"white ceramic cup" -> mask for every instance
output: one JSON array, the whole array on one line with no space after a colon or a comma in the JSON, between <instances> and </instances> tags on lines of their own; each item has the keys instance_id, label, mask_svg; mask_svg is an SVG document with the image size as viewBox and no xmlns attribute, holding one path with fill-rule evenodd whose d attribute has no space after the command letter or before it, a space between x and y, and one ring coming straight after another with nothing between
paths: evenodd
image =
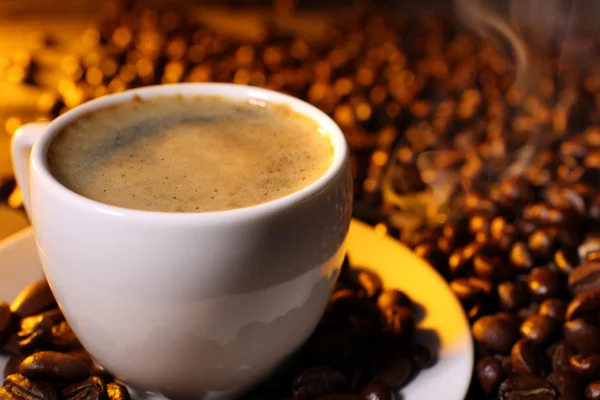
<instances>
[{"instance_id":1,"label":"white ceramic cup","mask_svg":"<svg viewBox=\"0 0 600 400\"><path fill-rule=\"evenodd\" d=\"M30 123L17 131L12 143L14 168L34 230L39 253L46 276L65 317L86 349L106 369L134 387L160 392L171 398L229 398L256 384L270 373L308 338L322 315L345 254L345 241L351 217L352 187L347 144L339 127L323 112L296 98L272 91L239 85L207 83L164 85L132 90L90 101L66 113L50 123ZM197 213L171 213L144 211L111 206L80 196L61 185L48 171L46 153L51 140L66 125L89 112L130 100L135 96L143 98L168 95L200 95L204 94L288 104L296 111L311 118L330 134L334 150L332 166L317 181L292 194L260 205L225 211Z\"/></svg>"}]
</instances>

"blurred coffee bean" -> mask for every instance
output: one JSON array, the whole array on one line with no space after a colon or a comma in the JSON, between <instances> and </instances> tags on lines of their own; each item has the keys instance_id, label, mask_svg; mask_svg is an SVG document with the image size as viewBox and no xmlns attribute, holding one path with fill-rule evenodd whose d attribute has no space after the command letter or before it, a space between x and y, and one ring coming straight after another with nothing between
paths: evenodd
<instances>
[{"instance_id":1,"label":"blurred coffee bean","mask_svg":"<svg viewBox=\"0 0 600 400\"><path fill-rule=\"evenodd\" d=\"M410 359L402 355L395 355L388 364L383 369L379 375L379 378L384 385L394 390L400 389L409 379L413 372L413 365Z\"/></svg>"},{"instance_id":2,"label":"blurred coffee bean","mask_svg":"<svg viewBox=\"0 0 600 400\"><path fill-rule=\"evenodd\" d=\"M542 315L547 316L553 319L559 323L564 323L566 316L567 304L564 300L556 298L550 298L545 300L540 304L539 313Z\"/></svg>"},{"instance_id":3,"label":"blurred coffee bean","mask_svg":"<svg viewBox=\"0 0 600 400\"><path fill-rule=\"evenodd\" d=\"M585 387L584 392L586 399L593 400L599 400L600 398L600 381L596 381L591 383Z\"/></svg>"},{"instance_id":4,"label":"blurred coffee bean","mask_svg":"<svg viewBox=\"0 0 600 400\"><path fill-rule=\"evenodd\" d=\"M487 315L478 319L472 326L472 332L475 340L490 352L504 353L508 353L518 338L518 326L507 320L494 315Z\"/></svg>"},{"instance_id":5,"label":"blurred coffee bean","mask_svg":"<svg viewBox=\"0 0 600 400\"><path fill-rule=\"evenodd\" d=\"M99 400L106 399L108 395L106 385L102 379L92 376L82 381L66 386L62 391L62 397L69 400L74 399Z\"/></svg>"},{"instance_id":6,"label":"blurred coffee bean","mask_svg":"<svg viewBox=\"0 0 600 400\"><path fill-rule=\"evenodd\" d=\"M531 254L527 245L521 242L516 242L513 246L510 252L509 259L512 266L518 271L527 271L532 268L534 264L534 260Z\"/></svg>"},{"instance_id":7,"label":"blurred coffee bean","mask_svg":"<svg viewBox=\"0 0 600 400\"><path fill-rule=\"evenodd\" d=\"M54 324L52 319L49 315L41 314L36 316L32 316L25 318L20 321L20 328L16 335L19 347L23 349L30 349L50 342L52 337L52 328Z\"/></svg>"},{"instance_id":8,"label":"blurred coffee bean","mask_svg":"<svg viewBox=\"0 0 600 400\"><path fill-rule=\"evenodd\" d=\"M56 380L61 380L75 382L85 379L89 376L90 370L83 362L76 358L66 354L50 351L43 351L34 354L24 359L19 367L19 371L22 375L31 379Z\"/></svg>"},{"instance_id":9,"label":"blurred coffee bean","mask_svg":"<svg viewBox=\"0 0 600 400\"><path fill-rule=\"evenodd\" d=\"M75 358L76 358L82 362L91 370L94 366L94 362L91 357L85 350L80 349L78 350L69 351L65 354L67 354Z\"/></svg>"},{"instance_id":10,"label":"blurred coffee bean","mask_svg":"<svg viewBox=\"0 0 600 400\"><path fill-rule=\"evenodd\" d=\"M586 379L597 379L600 375L600 355L596 354L594 355L586 356L581 354L577 354L570 357L570 367L573 372L579 376Z\"/></svg>"},{"instance_id":11,"label":"blurred coffee bean","mask_svg":"<svg viewBox=\"0 0 600 400\"><path fill-rule=\"evenodd\" d=\"M600 328L587 322L586 320L580 318L567 321L564 325L563 332L566 342L580 353L588 355L600 353Z\"/></svg>"},{"instance_id":12,"label":"blurred coffee bean","mask_svg":"<svg viewBox=\"0 0 600 400\"><path fill-rule=\"evenodd\" d=\"M473 259L473 269L477 277L495 282L505 280L511 278L511 271L507 266L504 260L499 256L481 254L477 254Z\"/></svg>"},{"instance_id":13,"label":"blurred coffee bean","mask_svg":"<svg viewBox=\"0 0 600 400\"><path fill-rule=\"evenodd\" d=\"M556 325L556 321L552 318L546 315L536 314L538 315L533 315L525 320L522 324L520 328L521 335L525 338L530 340L538 345L542 345L549 340L554 332Z\"/></svg>"},{"instance_id":14,"label":"blurred coffee bean","mask_svg":"<svg viewBox=\"0 0 600 400\"><path fill-rule=\"evenodd\" d=\"M465 304L472 304L484 300L490 294L493 289L493 285L490 281L473 277L469 277L467 278L457 278L450 282L450 287L456 296Z\"/></svg>"},{"instance_id":15,"label":"blurred coffee bean","mask_svg":"<svg viewBox=\"0 0 600 400\"><path fill-rule=\"evenodd\" d=\"M567 320L572 320L577 318L581 318L593 313L595 317L600 311L600 288L595 290L588 290L577 295L569 304L567 308L566 317Z\"/></svg>"},{"instance_id":16,"label":"blurred coffee bean","mask_svg":"<svg viewBox=\"0 0 600 400\"><path fill-rule=\"evenodd\" d=\"M554 263L560 271L566 275L570 274L578 264L578 260L577 255L573 252L568 251L563 249L558 249L554 255Z\"/></svg>"},{"instance_id":17,"label":"blurred coffee bean","mask_svg":"<svg viewBox=\"0 0 600 400\"><path fill-rule=\"evenodd\" d=\"M0 398L8 400L58 400L59 397L54 389L50 384L40 381L33 381L20 374L13 374L6 377L2 390L5 392L0 391Z\"/></svg>"},{"instance_id":18,"label":"blurred coffee bean","mask_svg":"<svg viewBox=\"0 0 600 400\"><path fill-rule=\"evenodd\" d=\"M413 333L415 329L415 319L411 309L403 306L391 306L393 307L388 307L381 311L383 320L382 324L383 328L383 332L389 335L399 337L410 337Z\"/></svg>"},{"instance_id":19,"label":"blurred coffee bean","mask_svg":"<svg viewBox=\"0 0 600 400\"><path fill-rule=\"evenodd\" d=\"M498 390L498 395L500 400L519 400L523 399L550 400L555 400L557 394L555 390L545 379L533 376L516 376L507 379L502 382Z\"/></svg>"},{"instance_id":20,"label":"blurred coffee bean","mask_svg":"<svg viewBox=\"0 0 600 400\"><path fill-rule=\"evenodd\" d=\"M503 377L502 368L500 361L494 357L488 356L479 360L476 365L476 373L480 384L485 393L489 395L493 393Z\"/></svg>"},{"instance_id":21,"label":"blurred coffee bean","mask_svg":"<svg viewBox=\"0 0 600 400\"><path fill-rule=\"evenodd\" d=\"M64 350L68 350L77 348L81 346L77 338L69 325L66 321L61 321L61 322L53 326L51 331L52 335L50 340L52 345L57 349Z\"/></svg>"},{"instance_id":22,"label":"blurred coffee bean","mask_svg":"<svg viewBox=\"0 0 600 400\"><path fill-rule=\"evenodd\" d=\"M389 388L382 384L375 381L367 385L361 390L360 394L364 400L393 400L394 396Z\"/></svg>"},{"instance_id":23,"label":"blurred coffee bean","mask_svg":"<svg viewBox=\"0 0 600 400\"><path fill-rule=\"evenodd\" d=\"M498 300L501 307L505 309L512 310L519 309L527 304L529 300L529 293L527 285L521 281L517 281L513 282L505 282L501 283L497 286Z\"/></svg>"},{"instance_id":24,"label":"blurred coffee bean","mask_svg":"<svg viewBox=\"0 0 600 400\"><path fill-rule=\"evenodd\" d=\"M368 297L374 298L380 294L382 290L382 284L380 279L378 275L370 271L366 270L359 272L356 278L357 283L363 288Z\"/></svg>"},{"instance_id":25,"label":"blurred coffee bean","mask_svg":"<svg viewBox=\"0 0 600 400\"><path fill-rule=\"evenodd\" d=\"M432 349L426 346L418 344L413 347L411 354L413 365L418 369L426 369L434 365L436 361L436 356Z\"/></svg>"},{"instance_id":26,"label":"blurred coffee bean","mask_svg":"<svg viewBox=\"0 0 600 400\"><path fill-rule=\"evenodd\" d=\"M510 360L512 368L517 375L536 375L540 373L542 367L541 362L541 355L540 350L534 342L528 339L521 339L515 343L511 350Z\"/></svg>"},{"instance_id":27,"label":"blurred coffee bean","mask_svg":"<svg viewBox=\"0 0 600 400\"><path fill-rule=\"evenodd\" d=\"M565 187L552 186L546 190L546 198L549 204L556 209L565 210L575 210L580 215L585 215L586 211L586 206L584 198L581 195L571 188Z\"/></svg>"},{"instance_id":28,"label":"blurred coffee bean","mask_svg":"<svg viewBox=\"0 0 600 400\"><path fill-rule=\"evenodd\" d=\"M581 398L582 388L580 379L570 371L555 371L548 375L547 380L559 393L559 399L564 400L575 400Z\"/></svg>"},{"instance_id":29,"label":"blurred coffee bean","mask_svg":"<svg viewBox=\"0 0 600 400\"><path fill-rule=\"evenodd\" d=\"M514 242L516 235L516 230L513 225L509 224L503 217L497 217L492 220L490 227L490 234L492 238L499 247L504 251L508 251L512 246Z\"/></svg>"},{"instance_id":30,"label":"blurred coffee bean","mask_svg":"<svg viewBox=\"0 0 600 400\"><path fill-rule=\"evenodd\" d=\"M472 267L474 255L480 250L483 245L477 242L473 242L464 247L453 252L448 260L450 272L453 275L459 275L463 274L469 270Z\"/></svg>"},{"instance_id":31,"label":"blurred coffee bean","mask_svg":"<svg viewBox=\"0 0 600 400\"><path fill-rule=\"evenodd\" d=\"M575 295L577 295L588 290L595 290L600 289L600 262L588 262L590 263L585 263L575 268L568 278L568 285L571 292Z\"/></svg>"},{"instance_id":32,"label":"blurred coffee bean","mask_svg":"<svg viewBox=\"0 0 600 400\"><path fill-rule=\"evenodd\" d=\"M130 400L130 395L126 387L121 384L112 382L107 384L107 392L109 400Z\"/></svg>"},{"instance_id":33,"label":"blurred coffee bean","mask_svg":"<svg viewBox=\"0 0 600 400\"><path fill-rule=\"evenodd\" d=\"M562 340L553 348L551 356L552 368L555 371L566 371L570 370L570 360L573 353L566 341Z\"/></svg>"},{"instance_id":34,"label":"blurred coffee bean","mask_svg":"<svg viewBox=\"0 0 600 400\"><path fill-rule=\"evenodd\" d=\"M387 289L382 292L377 299L377 305L382 309L384 309L393 306L402 306L412 308L413 306L412 300L410 298L407 294L399 290L395 289Z\"/></svg>"},{"instance_id":35,"label":"blurred coffee bean","mask_svg":"<svg viewBox=\"0 0 600 400\"><path fill-rule=\"evenodd\" d=\"M550 229L545 228L539 229L532 233L532 234L529 238L528 244L530 249L539 256L546 258L550 257L555 248L556 244L555 234Z\"/></svg>"},{"instance_id":36,"label":"blurred coffee bean","mask_svg":"<svg viewBox=\"0 0 600 400\"><path fill-rule=\"evenodd\" d=\"M99 378L107 384L112 382L115 380L114 379L106 370L101 367L97 366L93 366L90 370L90 376Z\"/></svg>"},{"instance_id":37,"label":"blurred coffee bean","mask_svg":"<svg viewBox=\"0 0 600 400\"><path fill-rule=\"evenodd\" d=\"M45 279L33 283L23 290L11 304L11 311L19 317L23 318L38 314L51 308L56 307L56 303L47 281Z\"/></svg>"},{"instance_id":38,"label":"blurred coffee bean","mask_svg":"<svg viewBox=\"0 0 600 400\"><path fill-rule=\"evenodd\" d=\"M471 217L469 224L469 230L471 234L476 235L479 233L483 233L487 234L490 229L490 219L485 215L479 214Z\"/></svg>"},{"instance_id":39,"label":"blurred coffee bean","mask_svg":"<svg viewBox=\"0 0 600 400\"><path fill-rule=\"evenodd\" d=\"M528 276L528 285L532 296L538 299L543 299L555 296L558 292L560 288L560 281L558 276L554 271L547 267L539 267L532 269Z\"/></svg>"}]
</instances>

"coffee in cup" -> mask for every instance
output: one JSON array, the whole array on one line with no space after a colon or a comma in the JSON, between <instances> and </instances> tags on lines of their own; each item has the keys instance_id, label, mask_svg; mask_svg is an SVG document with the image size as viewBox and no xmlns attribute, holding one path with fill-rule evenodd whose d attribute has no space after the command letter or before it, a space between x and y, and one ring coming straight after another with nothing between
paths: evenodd
<instances>
[{"instance_id":1,"label":"coffee in cup","mask_svg":"<svg viewBox=\"0 0 600 400\"><path fill-rule=\"evenodd\" d=\"M169 212L194 212L219 211L252 206L280 198L308 186L325 173L333 160L333 148L329 135L315 121L292 110L288 105L211 96L162 96L150 99L133 98L129 101L92 112L70 123L51 142L47 155L49 169L56 179L74 192L100 202L121 207L141 210Z\"/></svg>"}]
</instances>

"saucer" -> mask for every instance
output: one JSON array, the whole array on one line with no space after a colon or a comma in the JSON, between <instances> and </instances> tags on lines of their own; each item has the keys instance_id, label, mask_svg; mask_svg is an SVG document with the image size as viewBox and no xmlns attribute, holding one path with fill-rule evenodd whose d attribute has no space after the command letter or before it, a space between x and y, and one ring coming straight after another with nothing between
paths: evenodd
<instances>
[{"instance_id":1,"label":"saucer","mask_svg":"<svg viewBox=\"0 0 600 400\"><path fill-rule=\"evenodd\" d=\"M442 277L429 265L393 238L377 234L371 227L353 219L348 238L348 252L352 265L372 270L380 276L385 288L398 288L405 292L423 308L423 318L419 323L421 337L417 336L420 342L438 345L438 360L434 366L419 373L401 392L403 400L424 400L433 399L459 400L465 398L472 374L474 355L469 325L461 306ZM0 242L0 299L8 302L12 301L23 288L33 281L43 277L41 266L37 253L32 228L27 228ZM8 359L0 356L0 372ZM159 400L161 396L142 396L137 397Z\"/></svg>"}]
</instances>

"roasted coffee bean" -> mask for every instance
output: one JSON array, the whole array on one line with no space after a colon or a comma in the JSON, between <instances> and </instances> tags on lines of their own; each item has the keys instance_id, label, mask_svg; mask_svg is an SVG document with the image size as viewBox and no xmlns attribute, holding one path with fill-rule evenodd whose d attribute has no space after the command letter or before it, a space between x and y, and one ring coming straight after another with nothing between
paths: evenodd
<instances>
[{"instance_id":1,"label":"roasted coffee bean","mask_svg":"<svg viewBox=\"0 0 600 400\"><path fill-rule=\"evenodd\" d=\"M470 218L469 225L469 230L473 236L481 233L487 234L490 229L490 220L488 216L484 214L478 214L480 215L475 215Z\"/></svg>"},{"instance_id":2,"label":"roasted coffee bean","mask_svg":"<svg viewBox=\"0 0 600 400\"><path fill-rule=\"evenodd\" d=\"M91 370L94 366L94 362L88 353L84 350L75 350L65 353L81 361Z\"/></svg>"},{"instance_id":3,"label":"roasted coffee bean","mask_svg":"<svg viewBox=\"0 0 600 400\"><path fill-rule=\"evenodd\" d=\"M476 365L476 373L480 384L485 393L489 394L493 393L503 377L503 372L501 362L497 358L490 356L479 359Z\"/></svg>"},{"instance_id":4,"label":"roasted coffee bean","mask_svg":"<svg viewBox=\"0 0 600 400\"><path fill-rule=\"evenodd\" d=\"M488 315L480 318L473 324L472 329L473 335L476 341L489 351L501 353L508 353L518 338L518 325L516 326L512 322L494 315Z\"/></svg>"},{"instance_id":5,"label":"roasted coffee bean","mask_svg":"<svg viewBox=\"0 0 600 400\"><path fill-rule=\"evenodd\" d=\"M370 271L366 270L359 272L356 278L357 283L363 288L368 297L374 298L380 294L382 290L382 284L380 279L378 275Z\"/></svg>"},{"instance_id":6,"label":"roasted coffee bean","mask_svg":"<svg viewBox=\"0 0 600 400\"><path fill-rule=\"evenodd\" d=\"M575 210L580 215L585 215L586 211L586 204L584 198L573 189L565 187L552 186L546 190L546 198L549 204L553 207L560 210Z\"/></svg>"},{"instance_id":7,"label":"roasted coffee bean","mask_svg":"<svg viewBox=\"0 0 600 400\"><path fill-rule=\"evenodd\" d=\"M579 245L577 249L580 260L584 261L587 260L589 255L594 253L600 251L600 234L596 233L594 234L589 234L586 238L584 242Z\"/></svg>"},{"instance_id":8,"label":"roasted coffee bean","mask_svg":"<svg viewBox=\"0 0 600 400\"><path fill-rule=\"evenodd\" d=\"M591 383L585 387L584 392L586 398L590 400L600 400L600 381L596 381Z\"/></svg>"},{"instance_id":9,"label":"roasted coffee bean","mask_svg":"<svg viewBox=\"0 0 600 400\"><path fill-rule=\"evenodd\" d=\"M51 317L41 313L40 315L32 316L22 319L20 323L20 329L17 333L18 346L23 349L28 349L49 343L52 337L52 330L53 322Z\"/></svg>"},{"instance_id":10,"label":"roasted coffee bean","mask_svg":"<svg viewBox=\"0 0 600 400\"><path fill-rule=\"evenodd\" d=\"M393 306L382 310L382 319L383 317L382 325L384 333L394 336L408 338L412 336L415 330L415 320L413 312L409 308L400 306Z\"/></svg>"},{"instance_id":11,"label":"roasted coffee bean","mask_svg":"<svg viewBox=\"0 0 600 400\"><path fill-rule=\"evenodd\" d=\"M583 292L590 290L600 289L600 262L589 262L576 267L569 276L568 283L570 291L575 295L577 295Z\"/></svg>"},{"instance_id":12,"label":"roasted coffee bean","mask_svg":"<svg viewBox=\"0 0 600 400\"><path fill-rule=\"evenodd\" d=\"M555 296L560 288L560 281L558 275L551 269L547 267L536 267L528 274L528 285L532 296L538 299L543 299Z\"/></svg>"},{"instance_id":13,"label":"roasted coffee bean","mask_svg":"<svg viewBox=\"0 0 600 400\"><path fill-rule=\"evenodd\" d=\"M565 301L561 299L555 298L550 298L543 301L540 305L539 314L547 316L553 318L556 322L560 323L564 323L566 316L567 305Z\"/></svg>"},{"instance_id":14,"label":"roasted coffee bean","mask_svg":"<svg viewBox=\"0 0 600 400\"><path fill-rule=\"evenodd\" d=\"M45 279L36 282L30 285L22 291L12 303L10 307L14 314L22 318L29 317L50 309L56 307L56 302L47 281Z\"/></svg>"},{"instance_id":15,"label":"roasted coffee bean","mask_svg":"<svg viewBox=\"0 0 600 400\"><path fill-rule=\"evenodd\" d=\"M508 251L512 246L515 240L516 236L516 231L515 227L507 222L505 218L501 217L497 217L492 220L490 227L490 234L493 241L504 251Z\"/></svg>"},{"instance_id":16,"label":"roasted coffee bean","mask_svg":"<svg viewBox=\"0 0 600 400\"><path fill-rule=\"evenodd\" d=\"M19 368L19 372L23 375L31 379L56 380L61 380L74 382L84 380L90 375L90 370L83 362L76 358L67 354L50 351L41 351L33 354L23 360Z\"/></svg>"},{"instance_id":17,"label":"roasted coffee bean","mask_svg":"<svg viewBox=\"0 0 600 400\"><path fill-rule=\"evenodd\" d=\"M519 375L535 375L539 374L542 368L540 350L533 341L526 339L521 339L515 343L511 351L511 365L514 372Z\"/></svg>"},{"instance_id":18,"label":"roasted coffee bean","mask_svg":"<svg viewBox=\"0 0 600 400\"><path fill-rule=\"evenodd\" d=\"M473 258L477 252L482 248L482 243L474 242L467 245L463 248L455 251L451 254L448 260L449 270L452 275L460 275L464 273L470 269L473 262Z\"/></svg>"},{"instance_id":19,"label":"roasted coffee bean","mask_svg":"<svg viewBox=\"0 0 600 400\"><path fill-rule=\"evenodd\" d=\"M427 243L422 243L414 248L414 253L426 261L438 270L442 270L445 268L447 256L433 244Z\"/></svg>"},{"instance_id":20,"label":"roasted coffee bean","mask_svg":"<svg viewBox=\"0 0 600 400\"><path fill-rule=\"evenodd\" d=\"M20 364L25 357L21 355L13 355L8 361L5 366L3 373L3 378L5 378L10 375L18 373L18 369Z\"/></svg>"},{"instance_id":21,"label":"roasted coffee bean","mask_svg":"<svg viewBox=\"0 0 600 400\"><path fill-rule=\"evenodd\" d=\"M478 254L473 259L473 268L477 277L495 282L501 281L510 278L512 274L509 268L505 264L503 259L498 256L490 256L482 254Z\"/></svg>"},{"instance_id":22,"label":"roasted coffee bean","mask_svg":"<svg viewBox=\"0 0 600 400\"><path fill-rule=\"evenodd\" d=\"M406 307L411 308L413 307L413 303L409 296L405 293L399 290L395 289L387 289L382 292L377 299L377 305L382 309L384 309L393 306L402 306Z\"/></svg>"},{"instance_id":23,"label":"roasted coffee bean","mask_svg":"<svg viewBox=\"0 0 600 400\"><path fill-rule=\"evenodd\" d=\"M501 383L498 392L499 400L526 400L530 399L541 400L555 400L557 395L555 390L545 379L533 376L516 376L507 379Z\"/></svg>"},{"instance_id":24,"label":"roasted coffee bean","mask_svg":"<svg viewBox=\"0 0 600 400\"><path fill-rule=\"evenodd\" d=\"M566 341L562 340L553 348L551 356L552 366L553 371L566 371L570 370L570 359L573 354L569 346Z\"/></svg>"},{"instance_id":25,"label":"roasted coffee bean","mask_svg":"<svg viewBox=\"0 0 600 400\"><path fill-rule=\"evenodd\" d=\"M518 310L517 314L520 319L524 320L530 317L539 313L539 303L533 302L528 305Z\"/></svg>"},{"instance_id":26,"label":"roasted coffee bean","mask_svg":"<svg viewBox=\"0 0 600 400\"><path fill-rule=\"evenodd\" d=\"M556 325L556 321L552 318L546 315L536 314L538 315L533 315L525 320L522 324L520 328L521 335L525 338L539 345L543 344L549 340L554 332Z\"/></svg>"},{"instance_id":27,"label":"roasted coffee bean","mask_svg":"<svg viewBox=\"0 0 600 400\"><path fill-rule=\"evenodd\" d=\"M402 355L395 355L381 371L379 374L379 380L386 386L394 390L401 389L408 380L412 374L414 369L413 365L410 359Z\"/></svg>"},{"instance_id":28,"label":"roasted coffee bean","mask_svg":"<svg viewBox=\"0 0 600 400\"><path fill-rule=\"evenodd\" d=\"M0 399L5 400L58 400L59 398L56 392L52 386L44 382L31 380L20 374L13 374L6 377L3 388L4 393L0 393Z\"/></svg>"},{"instance_id":29,"label":"roasted coffee bean","mask_svg":"<svg viewBox=\"0 0 600 400\"><path fill-rule=\"evenodd\" d=\"M490 281L473 277L469 277L467 278L456 278L450 283L450 287L454 293L463 304L471 304L482 301L490 294L493 289L493 285Z\"/></svg>"},{"instance_id":30,"label":"roasted coffee bean","mask_svg":"<svg viewBox=\"0 0 600 400\"><path fill-rule=\"evenodd\" d=\"M4 341L8 338L9 331L12 326L13 318L12 313L8 304L0 301L0 345L3 345Z\"/></svg>"},{"instance_id":31,"label":"roasted coffee bean","mask_svg":"<svg viewBox=\"0 0 600 400\"><path fill-rule=\"evenodd\" d=\"M521 281L516 281L514 282L505 282L501 283L497 286L498 298L501 307L510 310L516 310L526 305L529 299L529 293L527 285Z\"/></svg>"},{"instance_id":32,"label":"roasted coffee bean","mask_svg":"<svg viewBox=\"0 0 600 400\"><path fill-rule=\"evenodd\" d=\"M130 395L126 387L121 384L117 383L107 383L107 392L109 400L130 400Z\"/></svg>"},{"instance_id":33,"label":"roasted coffee bean","mask_svg":"<svg viewBox=\"0 0 600 400\"><path fill-rule=\"evenodd\" d=\"M595 318L600 311L600 288L595 290L588 290L577 295L569 304L566 313L566 319L570 321L577 318L581 318L593 313Z\"/></svg>"},{"instance_id":34,"label":"roasted coffee bean","mask_svg":"<svg viewBox=\"0 0 600 400\"><path fill-rule=\"evenodd\" d=\"M351 333L342 326L329 326L325 327L318 327L314 334L309 340L306 346L306 351L309 358L317 365L321 364L328 365L338 365L348 360L353 351L354 341Z\"/></svg>"},{"instance_id":35,"label":"roasted coffee bean","mask_svg":"<svg viewBox=\"0 0 600 400\"><path fill-rule=\"evenodd\" d=\"M534 263L534 259L530 252L530 251L526 244L522 242L516 242L512 247L509 256L509 260L511 264L516 270L521 271L528 271L533 267Z\"/></svg>"},{"instance_id":36,"label":"roasted coffee bean","mask_svg":"<svg viewBox=\"0 0 600 400\"><path fill-rule=\"evenodd\" d=\"M102 379L93 376L79 382L69 385L62 390L62 398L70 400L70 399L77 400L81 399L90 400L102 400L106 399L108 395L106 385Z\"/></svg>"},{"instance_id":37,"label":"roasted coffee bean","mask_svg":"<svg viewBox=\"0 0 600 400\"><path fill-rule=\"evenodd\" d=\"M504 320L511 324L514 328L518 330L521 324L521 318L517 315L511 312L505 311L501 311L496 314L496 317Z\"/></svg>"},{"instance_id":38,"label":"roasted coffee bean","mask_svg":"<svg viewBox=\"0 0 600 400\"><path fill-rule=\"evenodd\" d=\"M393 400L395 397L389 388L382 384L376 381L374 381L367 385L361 390L360 394L363 400Z\"/></svg>"},{"instance_id":39,"label":"roasted coffee bean","mask_svg":"<svg viewBox=\"0 0 600 400\"><path fill-rule=\"evenodd\" d=\"M312 367L298 375L293 384L292 390L294 399L308 399L338 392L344 390L347 384L346 378L336 369L329 367Z\"/></svg>"},{"instance_id":40,"label":"roasted coffee bean","mask_svg":"<svg viewBox=\"0 0 600 400\"><path fill-rule=\"evenodd\" d=\"M51 339L51 343L56 349L63 350L68 350L75 349L81 347L81 345L78 340L71 328L66 321L61 321L61 322L53 326L51 331L52 335Z\"/></svg>"},{"instance_id":41,"label":"roasted coffee bean","mask_svg":"<svg viewBox=\"0 0 600 400\"><path fill-rule=\"evenodd\" d=\"M583 319L580 318L568 321L564 324L563 332L566 342L580 353L588 355L600 353L600 328L587 322Z\"/></svg>"},{"instance_id":42,"label":"roasted coffee bean","mask_svg":"<svg viewBox=\"0 0 600 400\"><path fill-rule=\"evenodd\" d=\"M550 257L555 249L556 243L556 235L552 230L545 228L535 231L529 238L528 245L532 252L536 253L539 256L546 258Z\"/></svg>"},{"instance_id":43,"label":"roasted coffee bean","mask_svg":"<svg viewBox=\"0 0 600 400\"><path fill-rule=\"evenodd\" d=\"M99 378L106 383L110 383L114 381L114 378L107 371L102 368L97 366L93 366L90 370L90 376L96 377Z\"/></svg>"},{"instance_id":44,"label":"roasted coffee bean","mask_svg":"<svg viewBox=\"0 0 600 400\"><path fill-rule=\"evenodd\" d=\"M581 398L582 388L580 379L570 371L554 371L545 379L558 391L560 400L576 400Z\"/></svg>"},{"instance_id":45,"label":"roasted coffee bean","mask_svg":"<svg viewBox=\"0 0 600 400\"><path fill-rule=\"evenodd\" d=\"M578 263L578 257L575 252L569 251L562 249L558 249L554 255L554 263L561 272L567 275L571 274Z\"/></svg>"},{"instance_id":46,"label":"roasted coffee bean","mask_svg":"<svg viewBox=\"0 0 600 400\"><path fill-rule=\"evenodd\" d=\"M532 220L540 224L555 225L563 223L565 219L564 213L556 209L552 208L548 205L544 203L538 203L530 205L524 207L522 213L523 217L528 220Z\"/></svg>"},{"instance_id":47,"label":"roasted coffee bean","mask_svg":"<svg viewBox=\"0 0 600 400\"><path fill-rule=\"evenodd\" d=\"M579 354L571 356L570 361L570 367L573 372L579 376L586 379L596 379L600 377L600 355L597 354L586 356L582 354Z\"/></svg>"},{"instance_id":48,"label":"roasted coffee bean","mask_svg":"<svg viewBox=\"0 0 600 400\"><path fill-rule=\"evenodd\" d=\"M436 358L435 354L430 348L420 344L416 344L412 350L411 355L413 363L417 369L425 369L430 367L435 364Z\"/></svg>"}]
</instances>

